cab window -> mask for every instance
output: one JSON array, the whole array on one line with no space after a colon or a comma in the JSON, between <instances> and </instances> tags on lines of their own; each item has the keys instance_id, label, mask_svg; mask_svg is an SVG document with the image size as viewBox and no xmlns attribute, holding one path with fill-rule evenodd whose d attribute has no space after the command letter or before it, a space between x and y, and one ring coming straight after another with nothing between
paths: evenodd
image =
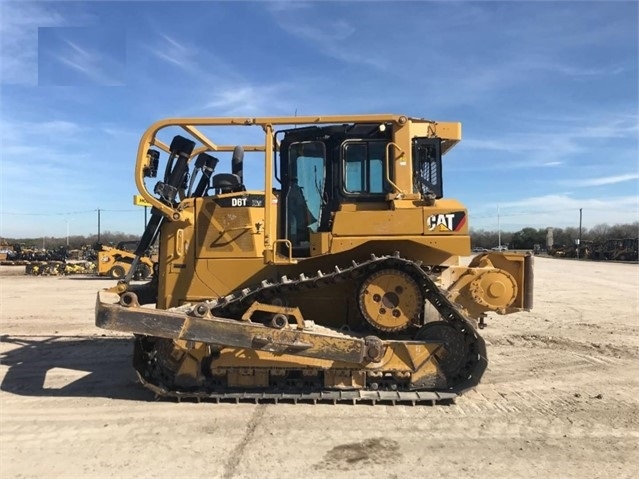
<instances>
[{"instance_id":1,"label":"cab window","mask_svg":"<svg viewBox=\"0 0 639 479\"><path fill-rule=\"evenodd\" d=\"M382 194L386 191L385 182L385 165L386 143L378 141L374 142L367 142L358 141L354 142L346 142L343 146L343 167L344 189L347 194Z\"/></svg>"}]
</instances>

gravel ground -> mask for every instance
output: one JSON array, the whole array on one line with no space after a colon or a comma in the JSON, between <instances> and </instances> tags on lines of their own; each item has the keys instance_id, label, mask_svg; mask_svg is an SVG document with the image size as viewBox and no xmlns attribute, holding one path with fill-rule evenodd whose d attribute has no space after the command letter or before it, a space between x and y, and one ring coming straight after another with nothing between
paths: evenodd
<instances>
[{"instance_id":1,"label":"gravel ground","mask_svg":"<svg viewBox=\"0 0 639 479\"><path fill-rule=\"evenodd\" d=\"M25 277L23 267L0 266L0 478L55 477L167 477L200 476L212 478L366 477L401 478L418 476L496 478L532 477L617 478L634 477L639 467L639 265L536 258L535 311L490 319L482 333L488 344L489 366L480 386L448 406L332 405L177 403L157 400L138 383L131 366L132 341L128 335L103 331L92 325L96 290L112 285L113 281L86 277Z\"/></svg>"}]
</instances>

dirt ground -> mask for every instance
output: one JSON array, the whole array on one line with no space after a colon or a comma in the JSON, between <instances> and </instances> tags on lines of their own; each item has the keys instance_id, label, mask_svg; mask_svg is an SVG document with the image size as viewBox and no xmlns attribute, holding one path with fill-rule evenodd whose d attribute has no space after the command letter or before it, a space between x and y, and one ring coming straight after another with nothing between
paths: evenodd
<instances>
[{"instance_id":1,"label":"dirt ground","mask_svg":"<svg viewBox=\"0 0 639 479\"><path fill-rule=\"evenodd\" d=\"M30 277L22 275L24 267L0 267L0 478L55 477L196 477L219 478L359 477L403 478L423 476L492 478L539 477L612 478L636 477L639 462L639 265L536 258L535 311L503 317L491 317L482 333L488 343L489 367L479 387L447 406L325 405L180 403L157 400L138 384L130 363L132 348L130 337L99 330L92 324L96 290L113 284L112 280L72 277Z\"/></svg>"}]
</instances>

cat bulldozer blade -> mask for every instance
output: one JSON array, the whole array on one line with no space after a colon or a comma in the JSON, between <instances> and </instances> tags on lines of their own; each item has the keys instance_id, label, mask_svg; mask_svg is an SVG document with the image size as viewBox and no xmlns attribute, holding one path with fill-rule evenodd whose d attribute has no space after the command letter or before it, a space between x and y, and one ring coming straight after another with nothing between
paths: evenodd
<instances>
[{"instance_id":1,"label":"cat bulldozer blade","mask_svg":"<svg viewBox=\"0 0 639 479\"><path fill-rule=\"evenodd\" d=\"M507 314L532 308L532 256L507 252L477 254L468 265L460 265L460 258L471 255L467 209L458 201L443 196L442 158L461 140L461 124L382 114L378 115L241 118L191 118L162 120L152 125L140 139L134 178L140 194L153 208L128 273L115 287L98 293L95 323L102 328L135 334L133 363L142 383L159 396L195 399L273 401L427 403L446 402L478 385L487 365L486 345L478 332L488 312ZM145 284L131 284L132 274L147 248L157 243L159 255L155 276Z\"/></svg>"}]
</instances>

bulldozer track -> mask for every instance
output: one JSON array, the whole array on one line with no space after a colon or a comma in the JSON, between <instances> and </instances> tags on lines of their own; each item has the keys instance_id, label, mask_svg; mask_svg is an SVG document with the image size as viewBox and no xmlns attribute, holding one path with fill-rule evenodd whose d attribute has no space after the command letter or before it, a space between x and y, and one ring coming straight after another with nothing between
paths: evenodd
<instances>
[{"instance_id":1,"label":"bulldozer track","mask_svg":"<svg viewBox=\"0 0 639 479\"><path fill-rule=\"evenodd\" d=\"M292 294L307 289L315 289L345 281L357 281L376 271L389 268L401 271L414 279L419 285L424 298L434 306L444 321L453 326L463 339L467 353L461 366L447 378L446 386L432 390L403 390L399 387L394 387L390 390L322 390L320 383L310 391L297 388L289 391L234 391L217 384L195 390L177 390L167 386L153 353L145 352L143 347L136 363L144 368L137 368L141 382L159 397L170 397L180 400L192 400L276 402L330 402L375 403L379 402L412 404L437 403L450 401L478 384L487 366L486 343L476 332L474 324L447 297L446 293L440 289L419 262L406 259L397 254L380 256L371 255L370 259L359 263L354 261L348 268L337 267L331 272L318 271L313 275L300 274L297 278L282 277L277 281L265 280L255 287L236 291L224 297L195 304L190 304L170 309L189 315L202 314L203 306L216 316L239 319L253 302ZM350 335L349 331L339 331L344 335Z\"/></svg>"},{"instance_id":2,"label":"bulldozer track","mask_svg":"<svg viewBox=\"0 0 639 479\"><path fill-rule=\"evenodd\" d=\"M279 402L296 404L301 403L310 403L314 404L323 403L350 403L354 405L360 403L369 403L374 405L380 403L396 405L401 404L409 405L426 404L432 405L452 402L458 395L454 393L427 391L381 391L359 390L329 390L299 393L289 392L274 393L270 392L222 392L218 393L212 392L192 393L167 390L148 383L140 377L142 383L159 397L198 402L205 401L213 401L217 403L228 402L253 402L257 404L268 402L278 404Z\"/></svg>"}]
</instances>

